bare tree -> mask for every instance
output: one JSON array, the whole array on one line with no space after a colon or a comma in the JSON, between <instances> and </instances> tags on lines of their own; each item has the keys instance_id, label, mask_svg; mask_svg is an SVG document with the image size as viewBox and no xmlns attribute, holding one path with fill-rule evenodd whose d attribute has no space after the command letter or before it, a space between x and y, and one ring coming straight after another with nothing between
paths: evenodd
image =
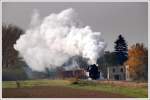
<instances>
[{"instance_id":1,"label":"bare tree","mask_svg":"<svg viewBox=\"0 0 150 100\"><path fill-rule=\"evenodd\" d=\"M12 66L16 64L18 59L18 52L14 49L13 45L15 44L17 39L21 36L20 35L24 33L24 31L20 28L14 25L7 25L3 24L2 27L2 56L3 60L2 61L2 65L3 67L7 67Z\"/></svg>"}]
</instances>

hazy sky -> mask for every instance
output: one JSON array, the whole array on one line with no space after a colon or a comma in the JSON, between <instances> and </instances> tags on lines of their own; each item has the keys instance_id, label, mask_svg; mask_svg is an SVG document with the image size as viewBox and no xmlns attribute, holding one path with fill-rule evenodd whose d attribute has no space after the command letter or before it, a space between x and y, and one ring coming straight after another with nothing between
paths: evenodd
<instances>
[{"instance_id":1,"label":"hazy sky","mask_svg":"<svg viewBox=\"0 0 150 100\"><path fill-rule=\"evenodd\" d=\"M122 33L128 43L129 46L135 43L139 42L140 43L144 43L147 47L148 43L148 5L149 4L140 2L138 3L104 3L100 2L94 3L54 3L50 2L46 3L46 2L41 3L41 2L37 3L33 2L34 3L19 3L14 2L10 3L3 3L2 8L2 17L3 23L10 24L14 24L25 30L25 29L29 28L30 23L32 14L33 14L34 9L38 10L40 14L40 18L47 16L51 13L58 13L63 10L69 8L74 8L75 10L78 14L80 20L86 25L92 26L91 27L93 31L97 31L102 33L102 36L107 44L107 46L106 50L110 50L110 51L114 50L114 42L119 34Z\"/></svg>"}]
</instances>

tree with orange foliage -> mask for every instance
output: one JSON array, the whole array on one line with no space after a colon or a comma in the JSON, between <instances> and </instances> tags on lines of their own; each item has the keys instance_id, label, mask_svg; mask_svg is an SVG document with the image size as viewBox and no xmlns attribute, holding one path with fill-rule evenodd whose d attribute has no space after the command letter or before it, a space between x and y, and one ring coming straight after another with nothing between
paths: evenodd
<instances>
[{"instance_id":1,"label":"tree with orange foliage","mask_svg":"<svg viewBox=\"0 0 150 100\"><path fill-rule=\"evenodd\" d=\"M130 78L134 80L147 80L148 76L148 52L147 48L145 48L143 44L140 44L138 43L132 46L131 47L128 51L128 59L126 63L124 64L126 64L130 67L128 69L130 76Z\"/></svg>"}]
</instances>

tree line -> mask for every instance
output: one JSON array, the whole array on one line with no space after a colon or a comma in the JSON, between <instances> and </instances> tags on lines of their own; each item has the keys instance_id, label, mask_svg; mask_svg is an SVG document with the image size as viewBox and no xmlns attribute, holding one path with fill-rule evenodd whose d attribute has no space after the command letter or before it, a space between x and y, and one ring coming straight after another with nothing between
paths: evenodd
<instances>
[{"instance_id":1,"label":"tree line","mask_svg":"<svg viewBox=\"0 0 150 100\"><path fill-rule=\"evenodd\" d=\"M103 56L98 59L97 63L98 63L101 70L103 70L105 79L107 76L107 67L118 66L129 66L128 71L130 75L131 80L148 80L148 50L144 45L143 43L139 43L133 44L129 49L127 44L126 41L122 35L119 35L117 40L114 43L114 51L112 52L106 51Z\"/></svg>"},{"instance_id":2,"label":"tree line","mask_svg":"<svg viewBox=\"0 0 150 100\"><path fill-rule=\"evenodd\" d=\"M114 50L113 52L107 51L105 51L104 55L99 58L98 57L97 64L99 65L99 69L103 71L104 73L104 77L106 77L106 69L107 67L123 65L128 65L129 67L129 71L132 79L135 80L140 80L138 79L147 80L148 78L148 49L143 45L145 44L139 43L133 44L132 46L128 48L128 45L124 37L120 34L114 43ZM3 24L2 27L2 66L4 73L2 74L5 76L9 76L4 74L9 74L14 71L12 70L11 72L10 70L13 69L17 68L23 70L21 67L26 63L22 62L21 62L18 56L18 52L15 50L14 50L13 46L16 42L16 40L21 36L19 35L24 34L24 30L14 25L7 25ZM74 57L80 67L87 69L88 63L87 65L86 59L83 58L79 56L75 57ZM4 69L9 69L9 70L9 72L6 70ZM17 70L16 73L18 72ZM17 73L16 76L18 75Z\"/></svg>"}]
</instances>

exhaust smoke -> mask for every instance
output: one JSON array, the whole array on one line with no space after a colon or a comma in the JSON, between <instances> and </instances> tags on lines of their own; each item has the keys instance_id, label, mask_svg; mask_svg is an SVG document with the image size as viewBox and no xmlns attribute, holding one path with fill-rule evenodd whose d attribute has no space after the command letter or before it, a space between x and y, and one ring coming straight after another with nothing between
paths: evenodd
<instances>
[{"instance_id":1,"label":"exhaust smoke","mask_svg":"<svg viewBox=\"0 0 150 100\"><path fill-rule=\"evenodd\" d=\"M19 51L19 56L33 69L31 70L40 71L45 71L45 68L51 68L60 67L72 57L74 56L78 56L78 55L88 59L88 63L91 64L96 64L97 58L102 55L106 46L106 45L102 38L101 37L101 33L99 32L93 32L90 27L91 26L85 26L83 27L78 19L77 13L76 13L74 9L70 8L69 8L57 14L53 13L46 17L42 20L38 19L39 15L37 12L33 15L31 23L33 26L26 30L25 34L21 35L14 45L15 50ZM36 26L35 23L39 23Z\"/></svg>"}]
</instances>

